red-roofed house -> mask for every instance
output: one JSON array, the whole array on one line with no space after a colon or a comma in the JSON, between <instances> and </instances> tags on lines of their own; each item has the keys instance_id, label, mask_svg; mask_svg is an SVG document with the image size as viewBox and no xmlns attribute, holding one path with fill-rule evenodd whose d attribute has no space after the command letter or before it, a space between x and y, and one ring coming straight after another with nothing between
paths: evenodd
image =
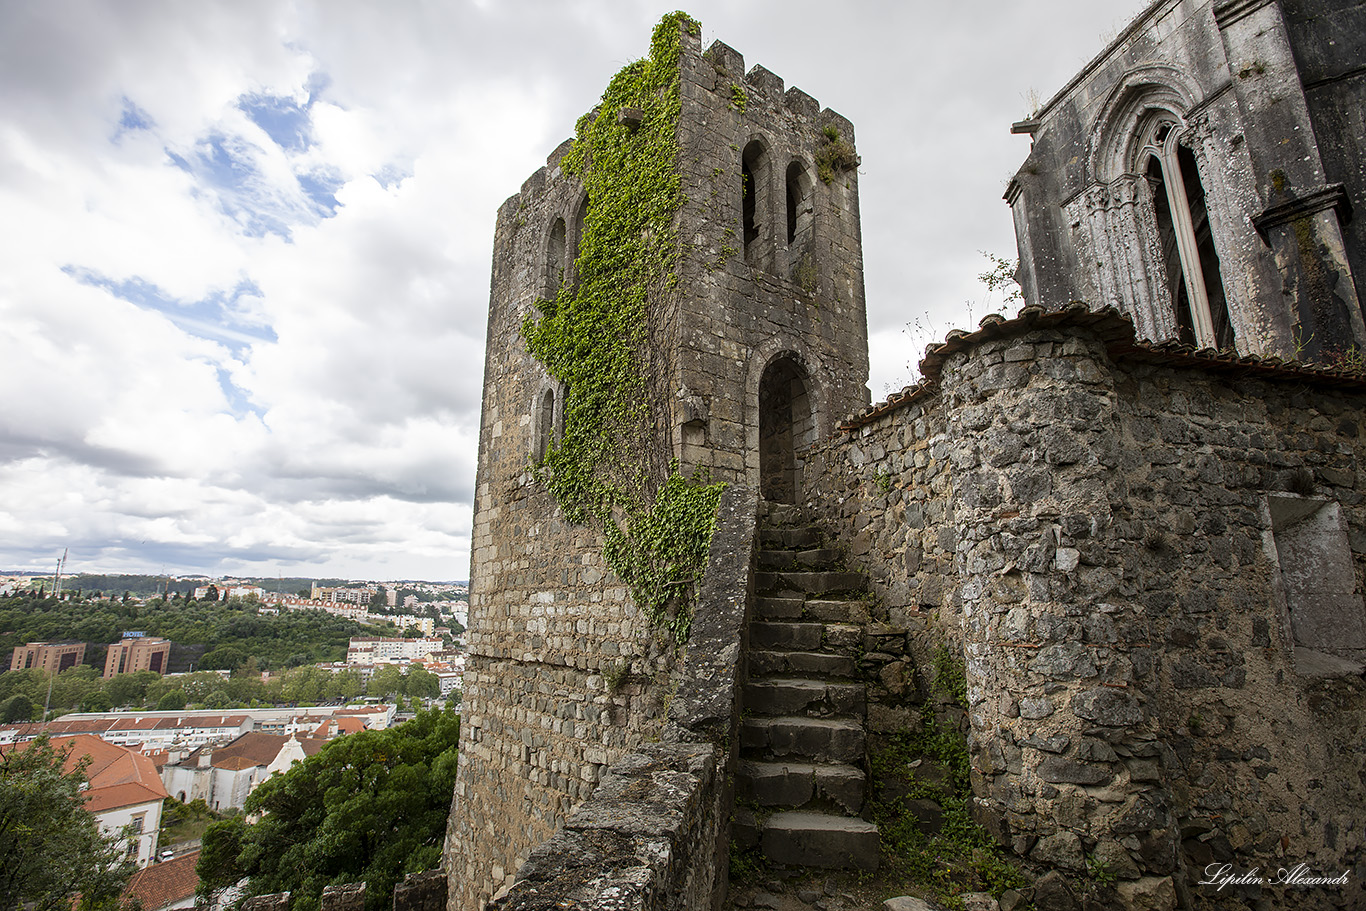
<instances>
[{"instance_id":1,"label":"red-roofed house","mask_svg":"<svg viewBox=\"0 0 1366 911\"><path fill-rule=\"evenodd\" d=\"M274 773L286 770L295 762L316 754L325 742L323 738L301 735L280 735L249 731L220 748L203 747L191 753L178 763L167 763L161 768L162 779L170 792L183 803L202 798L212 808L220 811L243 807L247 796L264 780Z\"/></svg>"},{"instance_id":2,"label":"red-roofed house","mask_svg":"<svg viewBox=\"0 0 1366 911\"><path fill-rule=\"evenodd\" d=\"M144 911L170 911L193 908L198 878L195 870L200 851L196 850L141 870L131 877L122 895L122 900L125 905L136 898Z\"/></svg>"},{"instance_id":3,"label":"red-roofed house","mask_svg":"<svg viewBox=\"0 0 1366 911\"><path fill-rule=\"evenodd\" d=\"M351 716L344 716L326 719L314 730L314 737L326 740L342 735L356 733L366 729L365 720L359 717Z\"/></svg>"},{"instance_id":4,"label":"red-roofed house","mask_svg":"<svg viewBox=\"0 0 1366 911\"><path fill-rule=\"evenodd\" d=\"M54 748L68 752L65 767L69 772L85 757L90 757L86 773L89 785L83 792L86 798L85 809L95 816L105 834L131 832L126 845L126 856L140 867L148 865L155 855L164 799L169 796L151 760L138 752L106 742L98 737L83 735L52 738ZM17 750L27 749L29 742L12 747Z\"/></svg>"}]
</instances>

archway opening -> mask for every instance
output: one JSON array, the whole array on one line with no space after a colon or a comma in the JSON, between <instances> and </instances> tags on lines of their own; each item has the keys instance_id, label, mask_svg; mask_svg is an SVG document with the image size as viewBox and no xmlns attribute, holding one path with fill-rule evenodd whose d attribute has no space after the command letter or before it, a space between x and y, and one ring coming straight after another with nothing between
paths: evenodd
<instances>
[{"instance_id":1,"label":"archway opening","mask_svg":"<svg viewBox=\"0 0 1366 911\"><path fill-rule=\"evenodd\" d=\"M806 372L794 358L786 355L769 365L762 376L759 389L759 431L760 489L765 499L773 502L795 504L801 495L803 455L814 440L814 418Z\"/></svg>"}]
</instances>

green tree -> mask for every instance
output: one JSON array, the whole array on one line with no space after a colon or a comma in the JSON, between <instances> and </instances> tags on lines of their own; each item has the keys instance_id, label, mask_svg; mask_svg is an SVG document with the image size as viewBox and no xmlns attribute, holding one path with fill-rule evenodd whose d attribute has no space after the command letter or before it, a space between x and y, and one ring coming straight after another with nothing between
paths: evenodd
<instances>
[{"instance_id":1,"label":"green tree","mask_svg":"<svg viewBox=\"0 0 1366 911\"><path fill-rule=\"evenodd\" d=\"M0 722L10 723L15 722L25 722L32 719L34 712L34 702L29 696L23 693L17 693L0 704Z\"/></svg>"},{"instance_id":2,"label":"green tree","mask_svg":"<svg viewBox=\"0 0 1366 911\"><path fill-rule=\"evenodd\" d=\"M247 895L292 891L294 911L317 911L324 886L361 880L367 883L367 911L380 911L401 876L438 867L456 766L459 720L453 712L432 710L390 730L361 732L329 742L322 751L263 783L246 801L247 814L265 814L251 825L230 821L212 826L206 831L197 872L205 896L248 876Z\"/></svg>"},{"instance_id":3,"label":"green tree","mask_svg":"<svg viewBox=\"0 0 1366 911\"><path fill-rule=\"evenodd\" d=\"M371 696L391 696L402 692L404 683L403 674L399 667L395 665L385 665L376 669L369 681L368 692Z\"/></svg>"},{"instance_id":4,"label":"green tree","mask_svg":"<svg viewBox=\"0 0 1366 911\"><path fill-rule=\"evenodd\" d=\"M436 699L440 694L440 681L438 677L420 665L412 665L404 681L403 692L410 697L419 697L429 699Z\"/></svg>"},{"instance_id":5,"label":"green tree","mask_svg":"<svg viewBox=\"0 0 1366 911\"><path fill-rule=\"evenodd\" d=\"M78 709L82 712L108 712L113 708L112 703L108 695L102 690L95 690L83 696L79 702Z\"/></svg>"},{"instance_id":6,"label":"green tree","mask_svg":"<svg viewBox=\"0 0 1366 911\"><path fill-rule=\"evenodd\" d=\"M235 816L210 824L202 835L201 850L196 869L199 879L196 889L196 907L212 906L221 892L241 880L246 875L238 861L242 851L242 843L247 827L243 817Z\"/></svg>"},{"instance_id":7,"label":"green tree","mask_svg":"<svg viewBox=\"0 0 1366 911\"><path fill-rule=\"evenodd\" d=\"M205 653L200 661L200 668L216 670L232 670L241 666L247 657L241 649L230 645L225 645Z\"/></svg>"},{"instance_id":8,"label":"green tree","mask_svg":"<svg viewBox=\"0 0 1366 911\"><path fill-rule=\"evenodd\" d=\"M55 749L44 735L21 748L9 748L0 754L0 910L9 911L32 902L34 911L65 911L72 908L71 895L80 893L79 909L117 909L119 895L134 867L122 861L117 839L103 836L94 817L82 808L88 760L68 765L68 752Z\"/></svg>"},{"instance_id":9,"label":"green tree","mask_svg":"<svg viewBox=\"0 0 1366 911\"><path fill-rule=\"evenodd\" d=\"M173 711L184 709L187 703L186 697L184 691L180 689L175 689L164 694L157 703L156 708L157 711Z\"/></svg>"},{"instance_id":10,"label":"green tree","mask_svg":"<svg viewBox=\"0 0 1366 911\"><path fill-rule=\"evenodd\" d=\"M104 684L104 692L114 706L141 706L145 700L149 686L161 678L155 671L138 671L131 673L119 674L107 680Z\"/></svg>"}]
</instances>

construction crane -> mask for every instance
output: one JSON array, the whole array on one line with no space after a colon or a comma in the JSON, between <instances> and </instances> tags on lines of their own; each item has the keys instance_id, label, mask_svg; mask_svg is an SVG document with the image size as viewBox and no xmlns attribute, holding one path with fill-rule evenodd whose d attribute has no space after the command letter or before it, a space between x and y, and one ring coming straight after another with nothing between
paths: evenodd
<instances>
[{"instance_id":1,"label":"construction crane","mask_svg":"<svg viewBox=\"0 0 1366 911\"><path fill-rule=\"evenodd\" d=\"M65 564L68 556L69 548L64 548L63 554L59 560L54 578L54 587L53 592L55 597L60 600L61 591L60 584Z\"/></svg>"}]
</instances>

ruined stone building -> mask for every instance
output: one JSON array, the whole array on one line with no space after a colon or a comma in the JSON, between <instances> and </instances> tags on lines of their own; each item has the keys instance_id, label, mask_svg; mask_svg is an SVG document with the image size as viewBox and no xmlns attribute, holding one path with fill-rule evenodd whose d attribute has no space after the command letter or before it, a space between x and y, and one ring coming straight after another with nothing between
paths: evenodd
<instances>
[{"instance_id":1,"label":"ruined stone building","mask_svg":"<svg viewBox=\"0 0 1366 911\"><path fill-rule=\"evenodd\" d=\"M1021 260L1019 277L1030 305L1073 300L1114 307L1132 317L1141 337L1264 356L1324 358L1366 344L1360 304L1366 294L1366 233L1352 212L1366 185L1362 75L1364 18L1360 6L1341 2L1225 2L1156 5L1138 19L1044 107L1013 129L1034 136L1032 152L1006 192L1014 213Z\"/></svg>"},{"instance_id":2,"label":"ruined stone building","mask_svg":"<svg viewBox=\"0 0 1366 911\"><path fill-rule=\"evenodd\" d=\"M646 60L626 69L579 128L584 150L566 142L498 211L475 510L461 760L445 855L452 909L564 907L707 908L724 897L726 848L735 839L785 863L875 867L879 832L861 815L872 781L866 756L919 718L942 653L964 669L975 814L1003 848L1050 874L1038 907L1068 907L1098 862L1116 881L1104 895L1110 907L1363 907L1366 857L1366 427L1360 359L1366 239L1351 213L1365 205L1366 5L1312 0L1158 0L1018 131L1032 134L1032 151L1010 187L1026 307L951 335L923 361L924 382L870 407L854 125L719 41L703 51L696 21L666 17ZM652 271L619 293L640 302L637 399L604 426L643 453L638 474L615 483L662 489L676 477L726 483L688 628L641 604L605 554L620 553L620 506L569 513L556 498L573 466L548 461L576 431L574 406L595 391L530 352L540 321L562 319L601 263L586 254L615 223L647 252L613 268ZM1208 864L1349 874L1347 886L1201 888ZM642 173L638 190L594 196L586 175L607 164ZM597 358L612 339L586 332L568 350Z\"/></svg>"}]
</instances>

